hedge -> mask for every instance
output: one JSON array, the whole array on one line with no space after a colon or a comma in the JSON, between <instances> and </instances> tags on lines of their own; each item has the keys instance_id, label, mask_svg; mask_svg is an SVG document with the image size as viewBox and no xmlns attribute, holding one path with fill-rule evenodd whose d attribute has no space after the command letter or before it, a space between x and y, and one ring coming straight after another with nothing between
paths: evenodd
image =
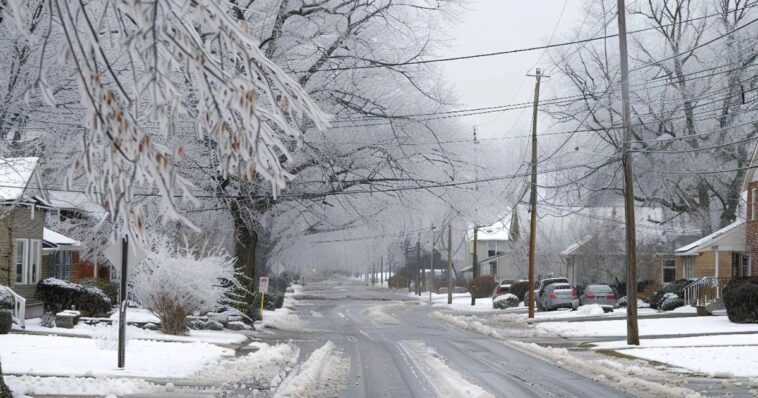
<instances>
[{"instance_id":1,"label":"hedge","mask_svg":"<svg viewBox=\"0 0 758 398\"><path fill-rule=\"evenodd\" d=\"M487 297L491 296L496 284L494 277L490 275L486 275L475 278L471 281L469 289L472 295L476 298L480 298Z\"/></svg>"},{"instance_id":2,"label":"hedge","mask_svg":"<svg viewBox=\"0 0 758 398\"><path fill-rule=\"evenodd\" d=\"M77 310L81 312L83 316L105 316L110 312L112 305L111 301L103 291L95 287L90 287L68 282L54 278L47 278L42 280L38 283L35 298L43 302L45 311L56 313L73 307Z\"/></svg>"},{"instance_id":3,"label":"hedge","mask_svg":"<svg viewBox=\"0 0 758 398\"><path fill-rule=\"evenodd\" d=\"M12 327L12 315L10 310L4 309L0 311L0 334L8 334Z\"/></svg>"},{"instance_id":4,"label":"hedge","mask_svg":"<svg viewBox=\"0 0 758 398\"><path fill-rule=\"evenodd\" d=\"M80 280L80 284L86 287L93 287L98 289L102 291L111 301L111 303L116 304L118 303L119 289L119 285L115 283L98 278L89 278L87 279Z\"/></svg>"},{"instance_id":5,"label":"hedge","mask_svg":"<svg viewBox=\"0 0 758 398\"><path fill-rule=\"evenodd\" d=\"M399 289L406 288L410 285L408 279L401 275L394 275L388 279L388 286L391 288Z\"/></svg>"},{"instance_id":6,"label":"hedge","mask_svg":"<svg viewBox=\"0 0 758 398\"><path fill-rule=\"evenodd\" d=\"M520 281L512 283L509 292L517 297L520 301L524 301L527 299L526 295L528 294L529 288L529 281Z\"/></svg>"},{"instance_id":7,"label":"hedge","mask_svg":"<svg viewBox=\"0 0 758 398\"><path fill-rule=\"evenodd\" d=\"M4 286L0 286L0 309L13 309L14 305L14 298L11 292L8 288Z\"/></svg>"},{"instance_id":8,"label":"hedge","mask_svg":"<svg viewBox=\"0 0 758 398\"><path fill-rule=\"evenodd\" d=\"M497 297L493 300L493 308L500 309L505 309L514 307L518 306L520 301L516 295L510 293L506 293L508 294L501 295Z\"/></svg>"},{"instance_id":9,"label":"hedge","mask_svg":"<svg viewBox=\"0 0 758 398\"><path fill-rule=\"evenodd\" d=\"M758 276L751 276L747 277L741 277L733 278L724 289L723 296L723 301L726 308L728 317L731 322L738 323L758 323Z\"/></svg>"}]
</instances>

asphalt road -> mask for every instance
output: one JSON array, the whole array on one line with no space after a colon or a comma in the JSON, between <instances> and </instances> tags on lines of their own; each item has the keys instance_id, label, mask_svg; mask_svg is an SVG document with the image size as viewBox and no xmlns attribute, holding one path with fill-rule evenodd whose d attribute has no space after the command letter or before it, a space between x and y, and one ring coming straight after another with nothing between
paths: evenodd
<instances>
[{"instance_id":1,"label":"asphalt road","mask_svg":"<svg viewBox=\"0 0 758 398\"><path fill-rule=\"evenodd\" d=\"M290 336L302 349L305 355L329 341L334 342L351 361L344 397L415 397L460 396L461 392L451 392L445 389L445 372L429 367L428 353L430 348L441 361L431 360L435 364L444 363L449 369L470 383L497 397L627 397L627 394L518 351L497 340L453 327L445 323L428 317L429 307L421 305L404 294L369 287L357 282L342 281L309 285L305 293L312 298L300 301L298 311L309 323L313 330L306 334L294 334Z\"/></svg>"}]
</instances>

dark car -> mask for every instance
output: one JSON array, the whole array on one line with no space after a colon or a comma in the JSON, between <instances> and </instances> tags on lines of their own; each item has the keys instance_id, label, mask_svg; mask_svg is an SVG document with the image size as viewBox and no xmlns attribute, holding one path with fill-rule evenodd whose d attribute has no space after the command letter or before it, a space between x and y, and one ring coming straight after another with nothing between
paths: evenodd
<instances>
[{"instance_id":1,"label":"dark car","mask_svg":"<svg viewBox=\"0 0 758 398\"><path fill-rule=\"evenodd\" d=\"M497 284L497 285L493 291L492 296L493 299L498 296L503 294L510 293L510 289L512 285L512 284L516 282L516 280L506 279Z\"/></svg>"}]
</instances>

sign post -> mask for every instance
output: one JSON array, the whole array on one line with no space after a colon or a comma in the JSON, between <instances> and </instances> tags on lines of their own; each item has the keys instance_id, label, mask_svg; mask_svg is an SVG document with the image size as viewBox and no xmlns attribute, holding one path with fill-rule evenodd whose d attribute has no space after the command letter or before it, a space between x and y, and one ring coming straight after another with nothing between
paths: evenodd
<instances>
[{"instance_id":1,"label":"sign post","mask_svg":"<svg viewBox=\"0 0 758 398\"><path fill-rule=\"evenodd\" d=\"M128 243L128 236L124 236L121 240L113 243L107 248L104 253L107 259L116 267L120 266L119 312L118 355L117 363L119 369L123 369L125 365L125 350L126 328L126 315L128 300L127 288L128 266L129 263L136 264L146 257L146 253L137 246L130 250Z\"/></svg>"},{"instance_id":2,"label":"sign post","mask_svg":"<svg viewBox=\"0 0 758 398\"><path fill-rule=\"evenodd\" d=\"M261 319L263 315L265 294L266 293L268 292L269 278L267 277L260 277L259 284L259 290L261 294L260 305L260 309Z\"/></svg>"}]
</instances>

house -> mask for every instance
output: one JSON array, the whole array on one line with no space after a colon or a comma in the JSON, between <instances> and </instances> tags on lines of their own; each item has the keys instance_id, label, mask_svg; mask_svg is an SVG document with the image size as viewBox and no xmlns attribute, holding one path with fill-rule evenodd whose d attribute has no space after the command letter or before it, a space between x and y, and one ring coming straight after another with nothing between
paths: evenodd
<instances>
[{"instance_id":1,"label":"house","mask_svg":"<svg viewBox=\"0 0 758 398\"><path fill-rule=\"evenodd\" d=\"M566 275L571 284L608 283L626 280L626 258L624 216L623 206L599 206L573 209L568 223L581 239L570 245L559 254L566 268ZM638 280L654 280L660 283L672 280L676 257L670 253L684 241L688 241L699 232L681 215L671 217L664 209L655 207L638 207L635 212L638 244Z\"/></svg>"},{"instance_id":2,"label":"house","mask_svg":"<svg viewBox=\"0 0 758 398\"><path fill-rule=\"evenodd\" d=\"M109 271L107 267L101 265L97 271L92 263L87 261L83 261L81 256L82 244L78 241L44 227L43 234L43 251L42 262L43 266L42 275L43 278L51 277L75 283L81 282L81 280L89 278L98 278L108 280Z\"/></svg>"},{"instance_id":3,"label":"house","mask_svg":"<svg viewBox=\"0 0 758 398\"><path fill-rule=\"evenodd\" d=\"M520 227L518 215L518 211L515 209L507 215L502 217L491 225L471 227L467 233L467 256L473 260L475 241L480 276L492 275L496 280L511 279L523 279L526 263L523 256L518 254L520 239ZM473 265L463 268L462 272L473 272Z\"/></svg>"},{"instance_id":4,"label":"house","mask_svg":"<svg viewBox=\"0 0 758 398\"><path fill-rule=\"evenodd\" d=\"M42 276L42 253L45 216L44 212L50 209L33 196L41 192L41 183L37 172L38 158L0 158L0 285L8 286L16 295L25 299L26 317L40 316L42 312L42 304L35 299L36 285Z\"/></svg>"}]
</instances>

